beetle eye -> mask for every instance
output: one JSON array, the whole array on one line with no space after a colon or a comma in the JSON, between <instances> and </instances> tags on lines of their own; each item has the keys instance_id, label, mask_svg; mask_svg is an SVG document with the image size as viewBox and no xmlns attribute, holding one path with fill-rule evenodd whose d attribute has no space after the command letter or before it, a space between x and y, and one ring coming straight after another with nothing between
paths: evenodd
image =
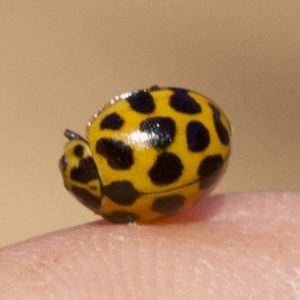
<instances>
[{"instance_id":1,"label":"beetle eye","mask_svg":"<svg viewBox=\"0 0 300 300\"><path fill-rule=\"evenodd\" d=\"M64 174L67 168L68 164L68 163L66 155L63 155L60 160L59 163L59 167L61 172Z\"/></svg>"}]
</instances>

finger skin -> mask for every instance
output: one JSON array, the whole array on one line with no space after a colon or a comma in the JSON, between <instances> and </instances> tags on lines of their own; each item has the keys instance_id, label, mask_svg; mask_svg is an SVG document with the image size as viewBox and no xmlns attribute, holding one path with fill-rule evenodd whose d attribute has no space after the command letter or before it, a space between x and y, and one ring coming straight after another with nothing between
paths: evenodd
<instances>
[{"instance_id":1,"label":"finger skin","mask_svg":"<svg viewBox=\"0 0 300 300\"><path fill-rule=\"evenodd\" d=\"M294 299L300 299L300 193L249 193L247 194L230 194L211 196L199 202L193 209L179 215L164 219L154 224L142 225L133 224L125 225L116 225L101 221L46 235L4 248L0 252L0 299L147 299Z\"/></svg>"}]
</instances>

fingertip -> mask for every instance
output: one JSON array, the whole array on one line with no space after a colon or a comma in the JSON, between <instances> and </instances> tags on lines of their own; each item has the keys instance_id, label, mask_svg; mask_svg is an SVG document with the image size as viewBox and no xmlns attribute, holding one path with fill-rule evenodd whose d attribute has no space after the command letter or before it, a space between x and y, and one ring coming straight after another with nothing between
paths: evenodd
<instances>
[{"instance_id":1,"label":"fingertip","mask_svg":"<svg viewBox=\"0 0 300 300\"><path fill-rule=\"evenodd\" d=\"M202 294L205 299L242 298L246 295L260 300L267 294L274 299L284 291L287 295L295 296L291 283L297 284L297 277L293 275L295 270L300 271L300 259L297 251L300 247L299 231L300 215L300 193L264 193L242 193L217 195L204 198L194 208L151 224L111 224L105 221L100 221L57 232L9 247L0 251L0 289L4 299L27 299L22 295L27 295L29 299L111 299L153 299L153 293L162 299L196 299Z\"/></svg>"}]
</instances>

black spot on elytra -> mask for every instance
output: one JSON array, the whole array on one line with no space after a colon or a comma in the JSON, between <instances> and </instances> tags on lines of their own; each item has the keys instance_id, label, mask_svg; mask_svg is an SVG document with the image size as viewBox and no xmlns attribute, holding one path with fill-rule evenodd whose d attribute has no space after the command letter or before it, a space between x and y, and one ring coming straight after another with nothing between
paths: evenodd
<instances>
[{"instance_id":1,"label":"black spot on elytra","mask_svg":"<svg viewBox=\"0 0 300 300\"><path fill-rule=\"evenodd\" d=\"M169 195L171 196L160 197L156 199L155 200L152 205L152 210L160 213L163 214L167 215L175 213L181 208L182 208L184 203L185 199L186 198L181 195Z\"/></svg>"},{"instance_id":2,"label":"black spot on elytra","mask_svg":"<svg viewBox=\"0 0 300 300\"><path fill-rule=\"evenodd\" d=\"M74 187L72 187L72 191L74 195L80 199L81 199L83 205L84 205L92 210L96 210L100 208L101 202L100 198L96 197L93 195L88 191L82 188Z\"/></svg>"},{"instance_id":3,"label":"black spot on elytra","mask_svg":"<svg viewBox=\"0 0 300 300\"><path fill-rule=\"evenodd\" d=\"M149 90L152 92L152 91L156 91L160 90L160 87L158 85L154 85L152 86L151 86Z\"/></svg>"},{"instance_id":4,"label":"black spot on elytra","mask_svg":"<svg viewBox=\"0 0 300 300\"><path fill-rule=\"evenodd\" d=\"M113 139L103 138L99 140L98 139L96 146L96 152L102 155L106 158L109 165L111 167L116 170L121 170L130 169L134 162L132 149L126 144L124 142Z\"/></svg>"},{"instance_id":5,"label":"black spot on elytra","mask_svg":"<svg viewBox=\"0 0 300 300\"><path fill-rule=\"evenodd\" d=\"M76 145L74 148L74 152L73 150L74 155L80 158L83 156L84 152L84 147L81 145Z\"/></svg>"},{"instance_id":6,"label":"black spot on elytra","mask_svg":"<svg viewBox=\"0 0 300 300\"><path fill-rule=\"evenodd\" d=\"M78 167L72 169L70 173L70 175L71 179L77 182L84 183L84 184L96 179L99 180L98 171L94 161L92 157L87 157L89 158L81 159L78 166Z\"/></svg>"},{"instance_id":7,"label":"black spot on elytra","mask_svg":"<svg viewBox=\"0 0 300 300\"><path fill-rule=\"evenodd\" d=\"M182 113L189 114L196 114L201 112L201 108L200 104L195 101L192 97L188 95L188 91L184 89L172 88L170 89L175 92L174 93L170 98L170 106L177 111Z\"/></svg>"},{"instance_id":8,"label":"black spot on elytra","mask_svg":"<svg viewBox=\"0 0 300 300\"><path fill-rule=\"evenodd\" d=\"M183 169L183 165L179 157L172 153L168 152L164 152L158 156L156 161L155 163L149 171L148 173L152 182L156 185L166 185L174 182L181 176Z\"/></svg>"},{"instance_id":9,"label":"black spot on elytra","mask_svg":"<svg viewBox=\"0 0 300 300\"><path fill-rule=\"evenodd\" d=\"M132 109L137 112L146 114L154 112L155 106L154 100L151 94L145 90L141 90L139 91L133 92L127 99Z\"/></svg>"},{"instance_id":10,"label":"black spot on elytra","mask_svg":"<svg viewBox=\"0 0 300 300\"><path fill-rule=\"evenodd\" d=\"M115 211L109 214L102 214L103 218L110 222L115 223L127 223L136 222L139 220L139 216L133 213L124 211Z\"/></svg>"},{"instance_id":11,"label":"black spot on elytra","mask_svg":"<svg viewBox=\"0 0 300 300\"><path fill-rule=\"evenodd\" d=\"M207 148L210 142L210 137L209 132L205 126L200 122L196 121L191 121L188 125L186 131L187 141L188 147L191 151L195 152L202 151Z\"/></svg>"},{"instance_id":12,"label":"black spot on elytra","mask_svg":"<svg viewBox=\"0 0 300 300\"><path fill-rule=\"evenodd\" d=\"M124 122L124 121L121 117L121 116L116 113L112 113L108 115L101 121L100 125L100 129L105 129L118 130L123 126Z\"/></svg>"},{"instance_id":13,"label":"black spot on elytra","mask_svg":"<svg viewBox=\"0 0 300 300\"><path fill-rule=\"evenodd\" d=\"M108 196L111 200L120 205L129 206L133 204L137 199L140 195L140 194L134 187L131 182L127 181L117 181L103 187L103 193Z\"/></svg>"},{"instance_id":14,"label":"black spot on elytra","mask_svg":"<svg viewBox=\"0 0 300 300\"><path fill-rule=\"evenodd\" d=\"M220 140L223 145L228 145L230 141L230 136L227 130L223 124L221 120L221 114L218 108L211 104L208 105L211 107L213 113L214 123L216 130L217 133Z\"/></svg>"},{"instance_id":15,"label":"black spot on elytra","mask_svg":"<svg viewBox=\"0 0 300 300\"><path fill-rule=\"evenodd\" d=\"M219 176L222 169L224 163L223 159L221 155L213 155L205 158L201 163L198 169L198 174L200 177L201 182L200 185L201 189L205 189L210 187L216 180Z\"/></svg>"},{"instance_id":16,"label":"black spot on elytra","mask_svg":"<svg viewBox=\"0 0 300 300\"><path fill-rule=\"evenodd\" d=\"M168 117L155 117L153 118L149 118L143 121L140 125L140 129L141 131L146 133L149 137L148 142L150 146L157 148L163 149L167 147L173 142L176 128L175 129L175 124L174 120Z\"/></svg>"}]
</instances>

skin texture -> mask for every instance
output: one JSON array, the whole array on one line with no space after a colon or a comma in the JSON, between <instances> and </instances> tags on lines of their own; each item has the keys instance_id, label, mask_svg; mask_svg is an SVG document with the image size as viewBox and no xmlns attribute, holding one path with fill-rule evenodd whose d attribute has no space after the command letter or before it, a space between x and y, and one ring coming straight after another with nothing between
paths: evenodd
<instances>
[{"instance_id":1,"label":"skin texture","mask_svg":"<svg viewBox=\"0 0 300 300\"><path fill-rule=\"evenodd\" d=\"M211 196L201 201L192 209L181 214L147 225L128 224L116 225L101 221L46 235L4 248L0 252L0 299L140 299L300 299L300 193L289 193L258 193L230 194Z\"/></svg>"}]
</instances>

